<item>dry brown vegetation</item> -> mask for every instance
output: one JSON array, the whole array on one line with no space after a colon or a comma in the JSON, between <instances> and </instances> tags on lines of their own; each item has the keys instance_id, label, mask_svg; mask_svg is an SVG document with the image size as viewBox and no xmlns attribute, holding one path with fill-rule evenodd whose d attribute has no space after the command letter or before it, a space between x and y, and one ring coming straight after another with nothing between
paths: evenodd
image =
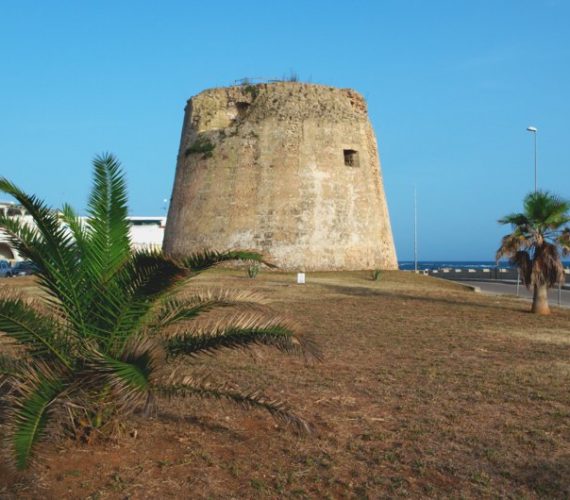
<instances>
[{"instance_id":1,"label":"dry brown vegetation","mask_svg":"<svg viewBox=\"0 0 570 500\"><path fill-rule=\"evenodd\" d=\"M570 310L555 309L549 318L528 314L528 304L514 299L475 294L458 285L408 273L384 272L380 281L372 281L369 273L311 273L305 286L296 286L293 275L263 272L254 280L247 278L245 271L215 270L203 275L191 286L258 290L271 300L271 308L294 319L319 342L326 358L322 363L306 365L303 360L260 348L253 354L230 352L195 362L220 365L215 373L227 373L242 386L258 386L269 395L289 400L292 407L314 425L314 435L301 437L277 426L267 414L204 401L164 402L157 418L129 420L125 434L118 442L100 442L90 445L58 441L47 442L41 453L41 461L26 473L16 473L0 461L0 498L274 498L377 498L385 496L444 497L510 496L515 497L568 497L570 493ZM0 292L12 287L35 294L34 282L28 278L0 279Z\"/></svg>"}]
</instances>

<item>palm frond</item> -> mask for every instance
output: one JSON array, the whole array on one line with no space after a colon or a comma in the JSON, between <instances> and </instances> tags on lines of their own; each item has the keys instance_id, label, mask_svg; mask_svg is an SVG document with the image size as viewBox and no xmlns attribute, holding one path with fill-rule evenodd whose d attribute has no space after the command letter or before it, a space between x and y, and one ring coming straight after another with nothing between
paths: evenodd
<instances>
[{"instance_id":1,"label":"palm frond","mask_svg":"<svg viewBox=\"0 0 570 500\"><path fill-rule=\"evenodd\" d=\"M0 214L0 226L3 230L11 244L18 252L22 256L27 259L37 261L37 265L41 265L41 258L43 254L39 249L43 243L37 230L22 220L4 215Z\"/></svg>"},{"instance_id":2,"label":"palm frond","mask_svg":"<svg viewBox=\"0 0 570 500\"><path fill-rule=\"evenodd\" d=\"M525 212L528 216L529 220L535 225L541 225L554 229L561 226L569 221L568 214L570 210L570 203L567 201L547 191L537 191L526 196L523 203Z\"/></svg>"},{"instance_id":3,"label":"palm frond","mask_svg":"<svg viewBox=\"0 0 570 500\"><path fill-rule=\"evenodd\" d=\"M35 446L42 437L49 418L50 410L55 402L65 389L64 381L45 365L36 363L26 371L26 376L21 378L14 393L10 395L11 403L7 420L8 424L6 433L18 468L23 470L29 463Z\"/></svg>"},{"instance_id":4,"label":"palm frond","mask_svg":"<svg viewBox=\"0 0 570 500\"><path fill-rule=\"evenodd\" d=\"M270 398L255 390L249 391L244 391L231 387L226 384L217 384L210 382L206 379L196 379L192 377L184 377L179 383L162 386L157 387L157 391L164 396L171 398L174 397L184 397L189 396L221 400L226 400L239 405L246 409L262 409L270 413L277 421L287 425L292 425L296 431L303 433L311 433L310 427L304 419L292 412L286 403L278 399Z\"/></svg>"},{"instance_id":5,"label":"palm frond","mask_svg":"<svg viewBox=\"0 0 570 500\"><path fill-rule=\"evenodd\" d=\"M182 285L188 275L188 271L182 268L173 261L164 257L160 251L142 251L135 254L116 276L113 284L102 290L97 304L94 308L93 312L98 322L105 324L103 330L109 331L108 346L115 352L122 349L129 337L149 324L154 317L156 304Z\"/></svg>"},{"instance_id":6,"label":"palm frond","mask_svg":"<svg viewBox=\"0 0 570 500\"><path fill-rule=\"evenodd\" d=\"M523 251L518 251L511 257L510 261L511 265L513 265L519 268L521 277L524 285L530 286L532 282L532 259L527 251L521 250Z\"/></svg>"},{"instance_id":7,"label":"palm frond","mask_svg":"<svg viewBox=\"0 0 570 500\"><path fill-rule=\"evenodd\" d=\"M76 241L81 257L82 280L84 284L83 298L87 305L85 308L88 315L87 322L94 327L95 335L99 337L108 337L110 319L122 305L120 290L116 286L116 276L131 258L129 224L127 219L126 186L119 162L111 155L106 154L96 157L93 162L94 170L94 180L88 207L89 216L85 223L81 223L70 208L64 207L64 219L76 237Z\"/></svg>"},{"instance_id":8,"label":"palm frond","mask_svg":"<svg viewBox=\"0 0 570 500\"><path fill-rule=\"evenodd\" d=\"M69 237L63 229L59 221L58 214L35 196L29 196L21 190L14 184L4 178L0 178L0 191L1 191L15 198L27 211L34 221L38 232L41 236L46 245L53 253L51 257L63 264L67 264L66 260L66 256L61 247L66 247L68 242L70 241Z\"/></svg>"},{"instance_id":9,"label":"palm frond","mask_svg":"<svg viewBox=\"0 0 570 500\"><path fill-rule=\"evenodd\" d=\"M512 213L498 220L498 223L504 225L509 224L516 227L521 227L528 226L529 222L527 215L520 213Z\"/></svg>"},{"instance_id":10,"label":"palm frond","mask_svg":"<svg viewBox=\"0 0 570 500\"><path fill-rule=\"evenodd\" d=\"M104 277L112 275L130 256L130 243L126 184L120 163L113 155L103 154L95 158L93 162L94 170L94 183L88 205L88 225L91 233L90 240L89 266L95 267L95 273Z\"/></svg>"},{"instance_id":11,"label":"palm frond","mask_svg":"<svg viewBox=\"0 0 570 500\"><path fill-rule=\"evenodd\" d=\"M163 351L157 343L151 340L142 338L131 338L119 358L114 358L106 353L95 351L90 352L85 362L85 367L79 375L74 387L84 390L91 388L95 391L107 386L112 393L113 399L123 410L131 411L137 407L148 403L151 378L158 370L164 359Z\"/></svg>"},{"instance_id":12,"label":"palm frond","mask_svg":"<svg viewBox=\"0 0 570 500\"><path fill-rule=\"evenodd\" d=\"M61 224L58 214L34 196L29 196L8 180L0 178L0 190L15 198L27 211L33 219L35 225L33 229L26 224L12 218L0 217L0 225L8 234L11 241L22 255L34 261L37 266L40 286L59 301L68 313L70 321L74 323L79 330L83 330L85 325L83 314L85 309L82 299L83 289L78 271L80 269L77 249L71 233Z\"/></svg>"},{"instance_id":13,"label":"palm frond","mask_svg":"<svg viewBox=\"0 0 570 500\"><path fill-rule=\"evenodd\" d=\"M539 249L538 247L534 260L532 270L532 283L538 285L546 285L550 287L564 281L564 270L558 250L555 245L548 243L544 243Z\"/></svg>"},{"instance_id":14,"label":"palm frond","mask_svg":"<svg viewBox=\"0 0 570 500\"><path fill-rule=\"evenodd\" d=\"M244 306L257 306L267 304L268 300L258 293L248 291L218 290L210 290L196 293L189 296L177 296L165 301L158 313L152 328L161 329L174 325L178 323L195 319L201 315L214 309L239 305Z\"/></svg>"},{"instance_id":15,"label":"palm frond","mask_svg":"<svg viewBox=\"0 0 570 500\"><path fill-rule=\"evenodd\" d=\"M231 326L215 326L190 332L186 331L173 336L165 340L166 352L171 356L178 356L182 355L195 356L199 354L210 354L222 349L240 349L258 345L272 346L283 352L307 356L320 360L322 356L317 346L311 339L295 334L292 327L277 319L268 320L263 316L252 314L243 314L235 318L223 321Z\"/></svg>"},{"instance_id":16,"label":"palm frond","mask_svg":"<svg viewBox=\"0 0 570 500\"><path fill-rule=\"evenodd\" d=\"M562 253L565 257L566 256L570 255L570 228L564 228L563 230L558 237L556 241L557 244L561 247Z\"/></svg>"},{"instance_id":17,"label":"palm frond","mask_svg":"<svg viewBox=\"0 0 570 500\"><path fill-rule=\"evenodd\" d=\"M276 267L275 265L265 260L261 254L251 251L241 251L235 250L223 252L212 250L203 250L205 251L195 253L185 257L182 260L183 265L194 273L198 273L206 270L220 263L228 261L237 260L257 262L262 263L272 268Z\"/></svg>"},{"instance_id":18,"label":"palm frond","mask_svg":"<svg viewBox=\"0 0 570 500\"><path fill-rule=\"evenodd\" d=\"M532 245L532 241L527 238L522 232L516 229L511 233L506 235L502 238L501 245L496 253L496 259L497 263L504 256L511 258L515 256L520 250L524 250L530 248Z\"/></svg>"},{"instance_id":19,"label":"palm frond","mask_svg":"<svg viewBox=\"0 0 570 500\"><path fill-rule=\"evenodd\" d=\"M134 253L133 257L125 267L122 275L121 273L121 283L122 289L126 291L129 296L145 299L154 299L163 295L164 293L172 291L174 287L180 288L184 283L184 279L189 277L188 270L181 266L176 262L164 256L160 250L142 250Z\"/></svg>"},{"instance_id":20,"label":"palm frond","mask_svg":"<svg viewBox=\"0 0 570 500\"><path fill-rule=\"evenodd\" d=\"M79 259L84 260L89 250L89 238L90 236L88 228L85 223L81 221L79 217L71 206L65 203L60 214L61 219L68 227L74 239L77 248L79 252Z\"/></svg>"},{"instance_id":21,"label":"palm frond","mask_svg":"<svg viewBox=\"0 0 570 500\"><path fill-rule=\"evenodd\" d=\"M67 344L61 334L63 326L55 323L53 319L40 314L34 310L20 298L0 297L0 332L14 340L27 349L30 354L36 357L44 357L49 354L61 362L69 370L73 364L68 354L72 346Z\"/></svg>"}]
</instances>

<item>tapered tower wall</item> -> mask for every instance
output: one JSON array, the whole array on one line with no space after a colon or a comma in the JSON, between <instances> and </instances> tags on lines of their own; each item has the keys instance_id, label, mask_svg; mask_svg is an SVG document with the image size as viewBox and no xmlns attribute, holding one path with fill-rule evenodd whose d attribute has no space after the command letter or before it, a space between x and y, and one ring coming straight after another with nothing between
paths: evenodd
<instances>
[{"instance_id":1,"label":"tapered tower wall","mask_svg":"<svg viewBox=\"0 0 570 500\"><path fill-rule=\"evenodd\" d=\"M397 269L397 262L380 168L376 138L368 118L365 100L354 90L291 82L278 82L207 90L190 99L186 108L174 184L165 233L164 248L167 253L178 256L202 249L254 249L260 251L284 270L314 270Z\"/></svg>"}]
</instances>

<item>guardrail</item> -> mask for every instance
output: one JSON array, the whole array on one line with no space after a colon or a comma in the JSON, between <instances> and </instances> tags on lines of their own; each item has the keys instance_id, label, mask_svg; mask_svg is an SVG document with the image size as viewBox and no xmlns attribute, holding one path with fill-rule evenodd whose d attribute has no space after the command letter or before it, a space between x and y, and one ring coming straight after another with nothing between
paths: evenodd
<instances>
[{"instance_id":1,"label":"guardrail","mask_svg":"<svg viewBox=\"0 0 570 500\"><path fill-rule=\"evenodd\" d=\"M423 274L455 281L508 281L515 282L520 279L519 273L517 269L509 268L498 268L448 268L432 269L420 271ZM570 269L564 269L566 286L570 284Z\"/></svg>"}]
</instances>

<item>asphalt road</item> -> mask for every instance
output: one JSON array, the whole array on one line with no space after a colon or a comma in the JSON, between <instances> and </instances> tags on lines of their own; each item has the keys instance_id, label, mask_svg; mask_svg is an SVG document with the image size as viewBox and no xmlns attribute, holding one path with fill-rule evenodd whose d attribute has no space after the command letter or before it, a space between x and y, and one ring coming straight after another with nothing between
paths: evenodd
<instances>
[{"instance_id":1,"label":"asphalt road","mask_svg":"<svg viewBox=\"0 0 570 500\"><path fill-rule=\"evenodd\" d=\"M516 295L516 284L498 283L487 282L469 281L469 283L463 282L461 283L472 285L480 288L483 293L498 295ZM560 305L564 307L570 307L570 290L566 290L562 289L560 295L561 300ZM549 304L552 306L558 306L558 289L549 289ZM532 298L532 291L521 285L519 289L519 296L530 301Z\"/></svg>"}]
</instances>

